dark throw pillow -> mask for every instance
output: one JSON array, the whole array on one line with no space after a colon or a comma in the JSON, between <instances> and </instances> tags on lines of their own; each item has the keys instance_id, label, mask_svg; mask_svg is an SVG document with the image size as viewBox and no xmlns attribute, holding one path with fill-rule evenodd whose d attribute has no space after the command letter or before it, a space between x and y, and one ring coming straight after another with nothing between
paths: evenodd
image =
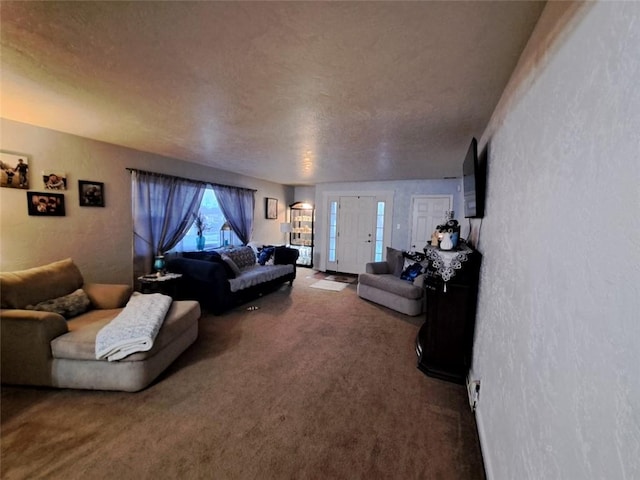
<instances>
[{"instance_id":1,"label":"dark throw pillow","mask_svg":"<svg viewBox=\"0 0 640 480\"><path fill-rule=\"evenodd\" d=\"M418 262L412 263L403 270L400 277L402 280L406 280L412 282L420 275L423 273L423 266Z\"/></svg>"},{"instance_id":2,"label":"dark throw pillow","mask_svg":"<svg viewBox=\"0 0 640 480\"><path fill-rule=\"evenodd\" d=\"M401 279L413 282L417 276L425 273L427 264L426 257L423 253L415 252L403 252L404 263L402 272L400 276Z\"/></svg>"},{"instance_id":3,"label":"dark throw pillow","mask_svg":"<svg viewBox=\"0 0 640 480\"><path fill-rule=\"evenodd\" d=\"M263 266L270 260L273 255L275 251L275 247L264 247L260 252L258 256L258 263Z\"/></svg>"}]
</instances>

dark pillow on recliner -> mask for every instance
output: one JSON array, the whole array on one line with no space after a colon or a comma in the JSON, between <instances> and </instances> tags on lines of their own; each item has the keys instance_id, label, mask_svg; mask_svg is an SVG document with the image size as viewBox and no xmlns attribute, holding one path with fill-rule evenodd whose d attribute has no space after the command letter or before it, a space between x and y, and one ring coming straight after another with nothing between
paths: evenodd
<instances>
[{"instance_id":1,"label":"dark pillow on recliner","mask_svg":"<svg viewBox=\"0 0 640 480\"><path fill-rule=\"evenodd\" d=\"M403 252L404 261L403 268L400 278L406 280L413 282L416 278L418 276L426 272L426 270L428 263L424 254L419 252Z\"/></svg>"},{"instance_id":2,"label":"dark pillow on recliner","mask_svg":"<svg viewBox=\"0 0 640 480\"><path fill-rule=\"evenodd\" d=\"M402 271L400 279L405 280L412 282L416 279L416 277L424 273L424 267L418 262L414 263L410 264Z\"/></svg>"}]
</instances>

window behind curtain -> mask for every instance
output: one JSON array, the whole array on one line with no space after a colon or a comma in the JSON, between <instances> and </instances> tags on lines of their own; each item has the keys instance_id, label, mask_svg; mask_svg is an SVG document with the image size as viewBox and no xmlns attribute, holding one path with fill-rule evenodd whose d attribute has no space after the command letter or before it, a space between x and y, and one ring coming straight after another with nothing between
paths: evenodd
<instances>
[{"instance_id":1,"label":"window behind curtain","mask_svg":"<svg viewBox=\"0 0 640 480\"><path fill-rule=\"evenodd\" d=\"M215 195L211 187L207 187L203 196L200 208L200 212L205 218L206 227L203 233L205 240L205 249L216 248L222 246L222 240L220 230L223 224L227 221L222 212L219 206ZM194 223L185 236L172 251L196 251L196 244L197 230ZM231 231L230 245L237 245L241 243L233 231ZM225 238L229 239L229 233L225 233Z\"/></svg>"}]
</instances>

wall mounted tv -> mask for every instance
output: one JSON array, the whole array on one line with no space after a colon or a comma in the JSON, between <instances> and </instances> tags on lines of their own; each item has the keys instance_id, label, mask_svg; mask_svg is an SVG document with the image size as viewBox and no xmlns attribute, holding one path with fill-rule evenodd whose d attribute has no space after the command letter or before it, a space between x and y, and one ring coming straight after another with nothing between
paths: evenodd
<instances>
[{"instance_id":1,"label":"wall mounted tv","mask_svg":"<svg viewBox=\"0 0 640 480\"><path fill-rule=\"evenodd\" d=\"M479 159L478 155L477 140L473 138L466 154L463 164L463 181L464 203L464 218L480 218L484 216L486 180L486 159Z\"/></svg>"}]
</instances>

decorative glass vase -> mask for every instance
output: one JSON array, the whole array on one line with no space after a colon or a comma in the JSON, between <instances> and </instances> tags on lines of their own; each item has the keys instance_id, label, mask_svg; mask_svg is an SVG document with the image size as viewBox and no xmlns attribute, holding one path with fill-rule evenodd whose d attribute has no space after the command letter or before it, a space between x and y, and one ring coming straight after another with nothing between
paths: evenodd
<instances>
[{"instance_id":1,"label":"decorative glass vase","mask_svg":"<svg viewBox=\"0 0 640 480\"><path fill-rule=\"evenodd\" d=\"M443 250L452 250L453 248L453 244L451 239L451 235L448 231L443 233L443 238L440 244L440 249Z\"/></svg>"},{"instance_id":2,"label":"decorative glass vase","mask_svg":"<svg viewBox=\"0 0 640 480\"><path fill-rule=\"evenodd\" d=\"M160 255L155 257L154 264L153 263L154 268L157 272L161 272L164 271L165 267L165 261L164 256Z\"/></svg>"},{"instance_id":3,"label":"decorative glass vase","mask_svg":"<svg viewBox=\"0 0 640 480\"><path fill-rule=\"evenodd\" d=\"M196 247L198 251L200 251L204 250L205 246L205 237L202 235L198 235L196 239Z\"/></svg>"}]
</instances>

